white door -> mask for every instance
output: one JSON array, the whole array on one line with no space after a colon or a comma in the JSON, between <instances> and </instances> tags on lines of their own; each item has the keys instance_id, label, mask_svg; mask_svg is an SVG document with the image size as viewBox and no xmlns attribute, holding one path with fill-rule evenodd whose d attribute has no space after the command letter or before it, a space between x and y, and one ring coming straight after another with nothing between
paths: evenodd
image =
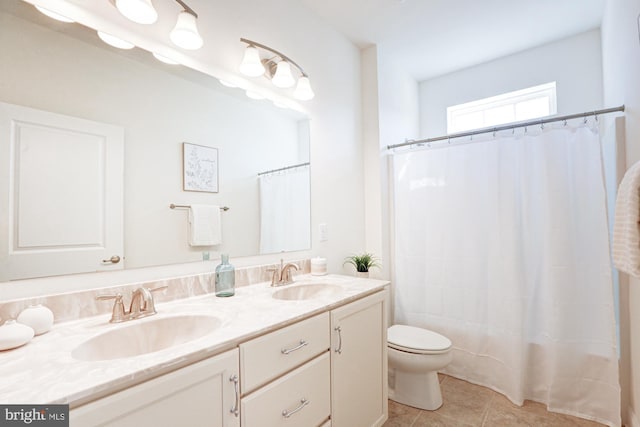
<instances>
[{"instance_id":1,"label":"white door","mask_svg":"<svg viewBox=\"0 0 640 427\"><path fill-rule=\"evenodd\" d=\"M123 165L124 128L5 103L0 103L0 259L6 260L0 267L0 281L65 274L110 270L123 268Z\"/></svg>"}]
</instances>

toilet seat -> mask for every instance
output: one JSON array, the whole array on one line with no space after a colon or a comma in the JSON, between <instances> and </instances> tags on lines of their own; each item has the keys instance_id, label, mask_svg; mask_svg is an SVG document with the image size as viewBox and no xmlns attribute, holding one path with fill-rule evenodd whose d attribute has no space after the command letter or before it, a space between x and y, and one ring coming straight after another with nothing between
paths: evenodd
<instances>
[{"instance_id":1,"label":"toilet seat","mask_svg":"<svg viewBox=\"0 0 640 427\"><path fill-rule=\"evenodd\" d=\"M388 335L387 339L389 347L401 351L417 354L439 354L444 353L450 350L452 343L449 339L435 332L426 329L405 325L392 325L388 330Z\"/></svg>"}]
</instances>

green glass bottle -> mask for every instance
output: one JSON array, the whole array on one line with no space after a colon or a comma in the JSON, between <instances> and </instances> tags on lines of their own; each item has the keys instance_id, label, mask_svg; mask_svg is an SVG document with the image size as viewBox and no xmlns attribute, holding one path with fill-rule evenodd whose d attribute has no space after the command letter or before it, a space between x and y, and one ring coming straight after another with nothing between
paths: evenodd
<instances>
[{"instance_id":1,"label":"green glass bottle","mask_svg":"<svg viewBox=\"0 0 640 427\"><path fill-rule=\"evenodd\" d=\"M228 262L228 254L221 254L221 264L218 265L215 270L215 295L218 297L229 297L235 294L235 267Z\"/></svg>"}]
</instances>

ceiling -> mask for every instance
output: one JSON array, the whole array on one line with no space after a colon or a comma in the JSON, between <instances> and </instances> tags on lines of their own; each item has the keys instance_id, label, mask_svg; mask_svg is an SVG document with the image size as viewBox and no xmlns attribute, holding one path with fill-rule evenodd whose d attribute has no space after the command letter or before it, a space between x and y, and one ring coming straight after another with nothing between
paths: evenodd
<instances>
[{"instance_id":1,"label":"ceiling","mask_svg":"<svg viewBox=\"0 0 640 427\"><path fill-rule=\"evenodd\" d=\"M485 62L600 27L605 0L356 0L301 0L305 5L358 46L363 48L374 44L378 46L378 59L386 61L395 61L396 65L404 69L418 82Z\"/></svg>"}]
</instances>

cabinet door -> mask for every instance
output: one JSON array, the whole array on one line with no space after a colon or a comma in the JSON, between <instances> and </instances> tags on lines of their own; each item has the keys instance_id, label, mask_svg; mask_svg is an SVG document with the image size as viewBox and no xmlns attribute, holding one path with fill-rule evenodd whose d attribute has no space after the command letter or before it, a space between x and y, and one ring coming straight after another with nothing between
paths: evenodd
<instances>
[{"instance_id":1,"label":"cabinet door","mask_svg":"<svg viewBox=\"0 0 640 427\"><path fill-rule=\"evenodd\" d=\"M238 350L235 349L222 354L175 371L75 409L70 412L70 425L74 427L92 427L96 426L123 427L138 427L142 426L165 427L185 426L194 427L236 427L240 425L238 412L232 409L239 409L238 381L239 363Z\"/></svg>"},{"instance_id":2,"label":"cabinet door","mask_svg":"<svg viewBox=\"0 0 640 427\"><path fill-rule=\"evenodd\" d=\"M386 310L388 290L380 292L337 309L331 312L332 345L331 354L331 373L332 427L360 427L381 426L388 417L387 388L387 329Z\"/></svg>"}]
</instances>

